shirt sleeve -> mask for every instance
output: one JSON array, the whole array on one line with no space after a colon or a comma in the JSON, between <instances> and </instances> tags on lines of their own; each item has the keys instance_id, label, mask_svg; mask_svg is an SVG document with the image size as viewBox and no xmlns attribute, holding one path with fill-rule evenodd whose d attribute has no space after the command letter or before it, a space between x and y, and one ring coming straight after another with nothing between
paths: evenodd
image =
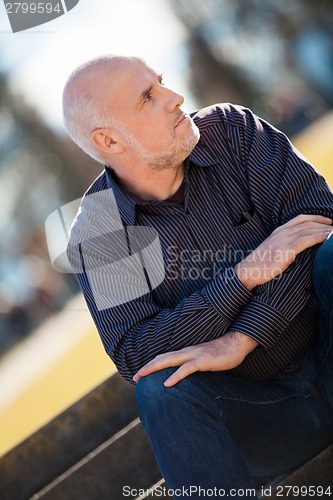
<instances>
[{"instance_id":1,"label":"shirt sleeve","mask_svg":"<svg viewBox=\"0 0 333 500\"><path fill-rule=\"evenodd\" d=\"M294 147L285 135L247 110L242 110L244 123L241 132L243 144L243 165L248 181L251 199L260 216L271 224L272 230L300 214L319 214L333 218L333 193L325 180ZM231 325L231 329L248 335L267 348L273 347L279 336L306 305L312 293L311 277L313 260L318 247L317 245L302 252L284 273L269 282L254 289L252 298L246 305ZM234 137L238 134L230 134Z\"/></svg>"},{"instance_id":2,"label":"shirt sleeve","mask_svg":"<svg viewBox=\"0 0 333 500\"><path fill-rule=\"evenodd\" d=\"M101 258L96 250L96 237L92 242L95 248L89 249L82 250L82 245L69 245L67 249L68 258L74 269L82 271L76 275L106 351L123 377L131 382L134 374L146 363L161 353L180 349L187 346L201 343L218 337L229 328L230 324L247 302L251 299L252 295L242 284L232 268L227 269L203 288L186 297L173 308L160 308L154 300L152 291L133 300L125 301L112 307L104 307L95 295L100 290L109 290L114 286L115 272L107 272L106 258L105 253ZM130 283L132 296L136 271L123 260L119 277L126 286ZM87 259L89 251L93 258ZM102 236L105 241L107 235ZM103 247L107 246L104 240ZM90 272L93 266L94 272Z\"/></svg>"}]
</instances>

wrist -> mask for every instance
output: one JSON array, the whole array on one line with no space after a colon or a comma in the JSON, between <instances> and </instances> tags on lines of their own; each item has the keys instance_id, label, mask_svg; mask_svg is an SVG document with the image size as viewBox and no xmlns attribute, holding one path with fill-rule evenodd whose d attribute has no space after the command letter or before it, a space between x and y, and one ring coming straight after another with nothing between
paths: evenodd
<instances>
[{"instance_id":1,"label":"wrist","mask_svg":"<svg viewBox=\"0 0 333 500\"><path fill-rule=\"evenodd\" d=\"M250 270L249 270L244 262L241 262L235 266L234 269L235 273L242 284L251 292L256 285L253 281Z\"/></svg>"},{"instance_id":2,"label":"wrist","mask_svg":"<svg viewBox=\"0 0 333 500\"><path fill-rule=\"evenodd\" d=\"M233 342L235 342L236 345L239 350L245 353L245 355L246 355L256 348L258 346L258 342L248 335L242 333L237 331L230 330L228 333Z\"/></svg>"}]
</instances>

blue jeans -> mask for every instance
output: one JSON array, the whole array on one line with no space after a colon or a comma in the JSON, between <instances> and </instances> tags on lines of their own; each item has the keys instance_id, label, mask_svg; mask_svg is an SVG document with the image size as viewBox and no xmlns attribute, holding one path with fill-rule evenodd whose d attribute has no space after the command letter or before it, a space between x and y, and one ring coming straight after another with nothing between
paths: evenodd
<instances>
[{"instance_id":1,"label":"blue jeans","mask_svg":"<svg viewBox=\"0 0 333 500\"><path fill-rule=\"evenodd\" d=\"M333 441L333 351L332 347L333 323L333 236L318 249L314 265L313 284L320 306L320 319L319 332L315 346L305 355L299 370L280 379L264 381L255 381L227 376L220 372L194 373L171 388L165 388L162 384L175 368L163 370L139 380L136 389L137 401L140 418L153 446L158 465L169 488L177 491L177 498L195 498L202 498L194 487L208 490L231 492L233 498L245 498L242 490L237 497L236 489L253 489L252 476L269 476L287 473L298 467ZM210 498L220 498L217 493Z\"/></svg>"}]
</instances>

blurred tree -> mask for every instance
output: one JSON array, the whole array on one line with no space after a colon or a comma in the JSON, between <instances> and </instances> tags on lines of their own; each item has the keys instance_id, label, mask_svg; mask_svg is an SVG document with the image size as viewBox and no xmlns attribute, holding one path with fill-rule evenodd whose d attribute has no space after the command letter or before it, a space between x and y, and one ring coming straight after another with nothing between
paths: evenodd
<instances>
[{"instance_id":1,"label":"blurred tree","mask_svg":"<svg viewBox=\"0 0 333 500\"><path fill-rule=\"evenodd\" d=\"M20 96L11 92L5 76L0 74L0 198L1 202L0 223L0 351L12 344L15 340L25 335L51 312L58 310L72 293L78 289L74 278L70 275L63 275L54 271L51 266L44 234L44 223L49 214L63 204L80 197L101 168L81 151L66 137L61 137L50 130Z\"/></svg>"},{"instance_id":2,"label":"blurred tree","mask_svg":"<svg viewBox=\"0 0 333 500\"><path fill-rule=\"evenodd\" d=\"M250 107L290 134L294 134L333 106L333 0L207 0L203 2L199 0L173 0L173 7L189 31L190 37L188 45L193 76L191 80L193 91L202 105L223 101L237 102Z\"/></svg>"}]
</instances>

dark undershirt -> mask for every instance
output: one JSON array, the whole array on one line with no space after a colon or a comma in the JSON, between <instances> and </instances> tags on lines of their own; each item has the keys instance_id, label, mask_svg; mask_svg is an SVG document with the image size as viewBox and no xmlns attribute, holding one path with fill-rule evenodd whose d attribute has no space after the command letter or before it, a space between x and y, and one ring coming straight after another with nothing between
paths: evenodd
<instances>
[{"instance_id":1,"label":"dark undershirt","mask_svg":"<svg viewBox=\"0 0 333 500\"><path fill-rule=\"evenodd\" d=\"M166 202L170 202L179 204L183 204L184 200L184 178L182 182L182 183L174 194L165 200Z\"/></svg>"}]
</instances>

